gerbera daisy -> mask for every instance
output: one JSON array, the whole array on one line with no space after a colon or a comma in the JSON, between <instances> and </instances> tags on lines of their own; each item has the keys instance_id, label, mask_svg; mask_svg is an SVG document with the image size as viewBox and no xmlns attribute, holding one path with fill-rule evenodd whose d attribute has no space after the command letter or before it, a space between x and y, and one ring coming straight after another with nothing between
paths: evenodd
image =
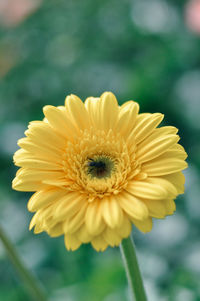
<instances>
[{"instance_id":1,"label":"gerbera daisy","mask_svg":"<svg viewBox=\"0 0 200 301\"><path fill-rule=\"evenodd\" d=\"M66 96L65 106L45 106L43 110L45 117L43 121L30 122L28 129L25 133L26 137L19 140L17 144L21 147L14 155L14 163L20 167L13 182L13 188L22 191L35 191L28 203L28 210L35 213L30 224L30 229L34 228L35 233L46 231L52 238L64 234L66 249L75 251L81 244L90 242L95 249L103 251L109 246L118 246L122 240L130 235L133 223L141 232L149 232L152 228L152 218L163 218L167 215L173 214L175 207L174 199L180 194L184 192L184 176L181 171L187 167L185 160L187 155L182 146L178 144L179 138L176 127L166 126L157 128L163 119L163 115L159 113L151 114L147 113L139 114L139 105L133 101L129 101L119 106L115 96L110 92L105 92L98 98L88 97L84 103L75 95Z\"/></svg>"}]
</instances>

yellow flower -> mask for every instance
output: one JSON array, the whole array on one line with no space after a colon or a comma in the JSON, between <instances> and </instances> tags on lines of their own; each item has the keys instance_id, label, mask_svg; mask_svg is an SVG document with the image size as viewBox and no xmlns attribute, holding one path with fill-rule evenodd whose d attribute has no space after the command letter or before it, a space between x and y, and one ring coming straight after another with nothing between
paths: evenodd
<instances>
[{"instance_id":1,"label":"yellow flower","mask_svg":"<svg viewBox=\"0 0 200 301\"><path fill-rule=\"evenodd\" d=\"M82 243L91 243L96 250L105 250L108 245L113 246L119 245L122 239L130 235L133 223L141 232L149 232L152 227L152 218L163 218L167 215L173 214L175 207L174 199L180 194L184 192L184 176L181 171L187 167L185 160L187 155L182 146L178 144L179 138L176 128L171 126L157 127L163 119L163 115L159 113L151 114L147 113L138 114L139 106L135 101L129 101L119 106L115 97L111 92L106 92L99 98L88 97L84 103L75 95L66 96L65 106L54 107L49 105L44 107L45 120L31 122L25 133L26 137L19 140L17 144L21 147L14 155L14 163L20 167L13 182L13 188L22 191L36 191L28 202L28 210L35 213L30 224L30 229L34 228L35 233L46 231L50 236L54 237L64 234L66 249L76 250Z\"/></svg>"}]
</instances>

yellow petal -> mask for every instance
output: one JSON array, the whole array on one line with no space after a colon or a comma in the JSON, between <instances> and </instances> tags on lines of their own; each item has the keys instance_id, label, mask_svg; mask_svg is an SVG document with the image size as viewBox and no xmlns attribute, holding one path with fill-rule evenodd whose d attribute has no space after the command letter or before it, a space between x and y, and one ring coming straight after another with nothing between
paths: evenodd
<instances>
[{"instance_id":1,"label":"yellow petal","mask_svg":"<svg viewBox=\"0 0 200 301\"><path fill-rule=\"evenodd\" d=\"M114 197L109 197L111 198L104 198L101 202L101 208L103 217L106 223L110 228L114 228L121 225L121 224L123 220L123 214L121 208L118 204L118 203Z\"/></svg>"},{"instance_id":2,"label":"yellow petal","mask_svg":"<svg viewBox=\"0 0 200 301\"><path fill-rule=\"evenodd\" d=\"M103 237L108 244L108 245L113 246L111 247L117 246L119 245L122 239L122 238L115 229L111 229L108 227L107 226L103 233Z\"/></svg>"},{"instance_id":3,"label":"yellow petal","mask_svg":"<svg viewBox=\"0 0 200 301\"><path fill-rule=\"evenodd\" d=\"M77 129L72 122L67 114L66 108L65 110L60 110L60 109L53 106L48 105L43 108L43 111L45 116L54 129L64 137L70 140L73 140L74 134L75 136L78 132Z\"/></svg>"},{"instance_id":4,"label":"yellow petal","mask_svg":"<svg viewBox=\"0 0 200 301\"><path fill-rule=\"evenodd\" d=\"M43 224L45 228L46 231L46 225L45 225L47 220L48 220L51 222L49 223L50 227L51 227L56 224L56 223L55 219L53 222L54 214L55 207L57 204L57 200L56 202L44 207L43 208L38 210L39 214L39 219Z\"/></svg>"},{"instance_id":5,"label":"yellow petal","mask_svg":"<svg viewBox=\"0 0 200 301\"><path fill-rule=\"evenodd\" d=\"M90 128L90 120L89 115L83 103L80 98L75 95L69 95L71 96L67 96L65 101L65 105L74 123L77 127L81 129Z\"/></svg>"},{"instance_id":6,"label":"yellow petal","mask_svg":"<svg viewBox=\"0 0 200 301\"><path fill-rule=\"evenodd\" d=\"M125 106L121 106L119 113L118 122L117 122L115 131L118 132L120 132L125 138L128 137L134 126L139 109L139 105L135 102L131 101Z\"/></svg>"},{"instance_id":7,"label":"yellow petal","mask_svg":"<svg viewBox=\"0 0 200 301\"><path fill-rule=\"evenodd\" d=\"M176 187L178 194L183 194L184 192L185 177L183 173L181 172L176 172L178 173L169 174L161 177L163 178L170 182Z\"/></svg>"},{"instance_id":8,"label":"yellow petal","mask_svg":"<svg viewBox=\"0 0 200 301\"><path fill-rule=\"evenodd\" d=\"M54 214L56 218L60 219L60 220L64 218L67 219L71 218L72 216L78 212L85 203L86 201L82 195L77 192L66 192L66 194L63 198L59 200L59 202L56 207L55 210Z\"/></svg>"},{"instance_id":9,"label":"yellow petal","mask_svg":"<svg viewBox=\"0 0 200 301\"><path fill-rule=\"evenodd\" d=\"M139 110L139 104L136 102L132 100L129 100L125 102L119 107L120 111L123 111L125 108L128 109L126 108L130 109L130 108L133 104L137 106L137 113Z\"/></svg>"},{"instance_id":10,"label":"yellow petal","mask_svg":"<svg viewBox=\"0 0 200 301\"><path fill-rule=\"evenodd\" d=\"M40 219L39 215L37 215L37 212L33 217L31 221L29 226L29 230L32 230L33 226L34 228L34 234L37 234L42 232L45 231L42 221Z\"/></svg>"},{"instance_id":11,"label":"yellow petal","mask_svg":"<svg viewBox=\"0 0 200 301\"><path fill-rule=\"evenodd\" d=\"M64 150L65 149L67 144L67 140L56 132L50 125L42 121L38 123L31 122L28 127L30 128L25 132L26 136L30 138L30 140L31 140L38 144L45 145L48 147L56 149L56 148L59 149L59 148Z\"/></svg>"},{"instance_id":12,"label":"yellow petal","mask_svg":"<svg viewBox=\"0 0 200 301\"><path fill-rule=\"evenodd\" d=\"M38 234L44 231L45 231L43 225L41 224L36 224L34 228L34 234Z\"/></svg>"},{"instance_id":13,"label":"yellow petal","mask_svg":"<svg viewBox=\"0 0 200 301\"><path fill-rule=\"evenodd\" d=\"M62 222L63 221L59 221L55 219L53 215L53 212L54 208L53 210L51 205L51 213L48 218L44 218L43 213L41 218L43 221L43 225L44 231L48 232L47 233L52 229L58 224L61 224Z\"/></svg>"},{"instance_id":14,"label":"yellow petal","mask_svg":"<svg viewBox=\"0 0 200 301\"><path fill-rule=\"evenodd\" d=\"M171 200L166 200L165 202L165 206L167 211L167 215L172 215L176 209L176 205L174 201L175 200L169 199Z\"/></svg>"},{"instance_id":15,"label":"yellow petal","mask_svg":"<svg viewBox=\"0 0 200 301\"><path fill-rule=\"evenodd\" d=\"M178 131L178 129L174 127L170 126L162 126L164 127L156 128L152 131L150 135L148 135L145 139L145 141L141 142L140 145L142 146L150 143L154 140L156 140L162 137L172 135L176 135ZM150 115L148 114L140 114L143 115ZM138 118L140 116L139 114Z\"/></svg>"},{"instance_id":16,"label":"yellow petal","mask_svg":"<svg viewBox=\"0 0 200 301\"><path fill-rule=\"evenodd\" d=\"M35 213L32 218L29 226L29 230L33 230L31 229L38 223L40 223L40 211L39 211Z\"/></svg>"},{"instance_id":17,"label":"yellow petal","mask_svg":"<svg viewBox=\"0 0 200 301\"><path fill-rule=\"evenodd\" d=\"M141 220L142 220L148 217L148 210L146 206L142 201L125 191L124 191L117 195L116 197L120 206L126 213L134 218Z\"/></svg>"},{"instance_id":18,"label":"yellow petal","mask_svg":"<svg viewBox=\"0 0 200 301\"><path fill-rule=\"evenodd\" d=\"M63 171L51 170L53 171L45 170L41 170L26 168L22 168L18 170L17 176L18 180L30 182L33 181L41 181L41 182L49 179L49 180L53 179L52 180L56 181L56 179L64 179L64 173Z\"/></svg>"},{"instance_id":19,"label":"yellow petal","mask_svg":"<svg viewBox=\"0 0 200 301\"><path fill-rule=\"evenodd\" d=\"M18 149L15 153L13 157L13 159L15 163L16 164L19 158L19 160L22 158L29 158L30 156L30 152L27 151L23 149ZM27 138L23 138L21 139L25 139Z\"/></svg>"},{"instance_id":20,"label":"yellow petal","mask_svg":"<svg viewBox=\"0 0 200 301\"><path fill-rule=\"evenodd\" d=\"M118 103L116 98L114 94L110 92L106 92L102 94L99 101L100 119L100 129L106 130L107 131L114 128L117 121L118 115Z\"/></svg>"},{"instance_id":21,"label":"yellow petal","mask_svg":"<svg viewBox=\"0 0 200 301\"><path fill-rule=\"evenodd\" d=\"M119 235L123 238L127 238L130 234L132 229L132 225L130 221L128 216L124 213L123 221L121 226L116 228L115 230L116 230Z\"/></svg>"},{"instance_id":22,"label":"yellow petal","mask_svg":"<svg viewBox=\"0 0 200 301\"><path fill-rule=\"evenodd\" d=\"M167 197L167 191L161 186L153 183L149 183L146 181L139 181L133 180L132 182L131 180L126 188L126 189L129 193L135 196L140 198L153 199L163 199Z\"/></svg>"},{"instance_id":23,"label":"yellow petal","mask_svg":"<svg viewBox=\"0 0 200 301\"><path fill-rule=\"evenodd\" d=\"M85 107L89 114L92 125L98 129L100 129L100 107L99 109L100 104L99 99L101 98L89 97L85 100Z\"/></svg>"},{"instance_id":24,"label":"yellow petal","mask_svg":"<svg viewBox=\"0 0 200 301\"><path fill-rule=\"evenodd\" d=\"M171 182L166 179L159 177L149 177L146 181L151 184L155 184L161 187L166 191L167 191L167 198L175 198L178 194L178 192L175 186Z\"/></svg>"},{"instance_id":25,"label":"yellow petal","mask_svg":"<svg viewBox=\"0 0 200 301\"><path fill-rule=\"evenodd\" d=\"M64 233L63 228L63 223L59 223L57 224L53 227L48 230L48 234L52 237L57 237L63 234Z\"/></svg>"},{"instance_id":26,"label":"yellow petal","mask_svg":"<svg viewBox=\"0 0 200 301\"><path fill-rule=\"evenodd\" d=\"M80 240L77 238L75 234L65 234L64 239L65 245L67 249L67 250L71 250L73 251L79 248L81 244Z\"/></svg>"},{"instance_id":27,"label":"yellow petal","mask_svg":"<svg viewBox=\"0 0 200 301\"><path fill-rule=\"evenodd\" d=\"M162 127L154 129L152 133L153 134L155 135L151 137L153 137L153 139L154 139L159 136L173 134L177 134L178 130L176 127L170 126L162 126Z\"/></svg>"},{"instance_id":28,"label":"yellow petal","mask_svg":"<svg viewBox=\"0 0 200 301\"><path fill-rule=\"evenodd\" d=\"M136 155L136 156L141 164L142 163L153 159L159 156L164 153L173 145L178 142L179 138L177 135L165 135L167 136L162 136L157 139L153 140L152 141L148 143L144 140L139 146L138 144L138 149Z\"/></svg>"},{"instance_id":29,"label":"yellow petal","mask_svg":"<svg viewBox=\"0 0 200 301\"><path fill-rule=\"evenodd\" d=\"M81 226L84 223L85 219L85 215L87 207L88 206L87 203L84 203L82 207L80 209L74 216L69 219L67 219L64 223L63 228L65 233L71 233L71 234L77 231Z\"/></svg>"},{"instance_id":30,"label":"yellow petal","mask_svg":"<svg viewBox=\"0 0 200 301\"><path fill-rule=\"evenodd\" d=\"M187 163L184 161L179 159L173 158L164 158L160 157L148 162L145 162L142 166L142 172L144 172L148 174L148 176L161 176L178 172L186 168L187 168Z\"/></svg>"},{"instance_id":31,"label":"yellow petal","mask_svg":"<svg viewBox=\"0 0 200 301\"><path fill-rule=\"evenodd\" d=\"M165 158L175 158L185 160L187 158L187 154L184 149L180 144L176 144L174 145L164 153L162 155L163 160Z\"/></svg>"},{"instance_id":32,"label":"yellow petal","mask_svg":"<svg viewBox=\"0 0 200 301\"><path fill-rule=\"evenodd\" d=\"M17 160L17 164L15 165L20 166L26 168L34 169L45 170L56 170L58 171L63 169L63 166L59 164L57 164L53 162L48 161L40 160L33 158L32 159L30 155L29 158L22 158Z\"/></svg>"},{"instance_id":33,"label":"yellow petal","mask_svg":"<svg viewBox=\"0 0 200 301\"><path fill-rule=\"evenodd\" d=\"M38 181L32 181L24 179L23 181L17 177L16 176L12 182L12 189L20 191L27 191L31 192L43 189L48 186Z\"/></svg>"},{"instance_id":34,"label":"yellow petal","mask_svg":"<svg viewBox=\"0 0 200 301\"><path fill-rule=\"evenodd\" d=\"M156 114L152 114L144 115L143 118L140 117L142 114L138 116L135 126L132 132L131 131L131 136L135 138L134 139L137 144L144 140L148 135L150 135L153 130L160 124L164 117L165 116L159 113L154 113Z\"/></svg>"},{"instance_id":35,"label":"yellow petal","mask_svg":"<svg viewBox=\"0 0 200 301\"><path fill-rule=\"evenodd\" d=\"M62 188L70 186L70 185L72 182L67 180L66 178L56 178L54 179L46 179L42 181L42 183L47 184L49 186L54 186L59 188L62 189Z\"/></svg>"},{"instance_id":36,"label":"yellow petal","mask_svg":"<svg viewBox=\"0 0 200 301\"><path fill-rule=\"evenodd\" d=\"M56 148L52 145L45 144L45 141L42 141L42 144L38 143L37 139L36 138L34 142L33 140L27 137L26 138L22 138L18 140L18 145L25 150L18 150L15 154L14 159L16 156L16 160L19 159L25 155L26 155L27 158L31 156L31 155L36 157L37 158L45 159L49 161L58 163L62 163L62 150L57 148Z\"/></svg>"},{"instance_id":37,"label":"yellow petal","mask_svg":"<svg viewBox=\"0 0 200 301\"><path fill-rule=\"evenodd\" d=\"M33 194L31 198L30 198L27 206L29 211L32 212L36 211L47 205L51 204L51 203L56 201L61 198L66 194L66 191L64 190L58 189L54 189L50 188L52 189L47 189L39 191Z\"/></svg>"},{"instance_id":38,"label":"yellow petal","mask_svg":"<svg viewBox=\"0 0 200 301\"><path fill-rule=\"evenodd\" d=\"M92 235L97 235L101 233L105 227L105 224L102 218L102 208L100 203L98 202L100 201L94 201L90 203L89 202L85 217L85 221L88 232Z\"/></svg>"},{"instance_id":39,"label":"yellow petal","mask_svg":"<svg viewBox=\"0 0 200 301\"><path fill-rule=\"evenodd\" d=\"M132 219L132 221L134 224L141 232L146 233L151 231L152 229L153 224L152 223L152 217L151 219L150 217L142 221L139 221L135 219Z\"/></svg>"},{"instance_id":40,"label":"yellow petal","mask_svg":"<svg viewBox=\"0 0 200 301\"><path fill-rule=\"evenodd\" d=\"M102 236L102 235L100 236L96 236L96 237L92 239L91 243L93 247L96 251L103 251L107 248L108 244L104 239Z\"/></svg>"},{"instance_id":41,"label":"yellow petal","mask_svg":"<svg viewBox=\"0 0 200 301\"><path fill-rule=\"evenodd\" d=\"M171 214L173 213L175 209L174 202L173 202L170 200L143 200L146 205L148 208L149 212L149 216L156 218L164 218L166 215Z\"/></svg>"},{"instance_id":42,"label":"yellow petal","mask_svg":"<svg viewBox=\"0 0 200 301\"><path fill-rule=\"evenodd\" d=\"M83 243L87 243L92 241L91 240L93 239L93 236L90 234L89 233L85 224L83 224L76 233L77 238Z\"/></svg>"}]
</instances>

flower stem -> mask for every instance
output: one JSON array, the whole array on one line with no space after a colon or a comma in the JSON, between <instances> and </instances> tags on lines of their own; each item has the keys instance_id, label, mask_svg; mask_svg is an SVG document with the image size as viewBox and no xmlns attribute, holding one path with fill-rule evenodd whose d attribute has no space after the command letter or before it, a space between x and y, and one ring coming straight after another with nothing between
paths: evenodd
<instances>
[{"instance_id":1,"label":"flower stem","mask_svg":"<svg viewBox=\"0 0 200 301\"><path fill-rule=\"evenodd\" d=\"M7 254L13 264L26 285L30 292L31 297L32 297L37 301L47 301L47 299L42 289L39 284L35 278L26 267L25 267L16 250L9 239L6 235L4 231L0 225L0 239L2 242L7 252Z\"/></svg>"},{"instance_id":2,"label":"flower stem","mask_svg":"<svg viewBox=\"0 0 200 301\"><path fill-rule=\"evenodd\" d=\"M140 272L135 251L134 243L131 237L128 238L123 240L120 246L120 248L125 268L128 280L129 285L131 290L132 300L139 301L147 301L147 299L144 288L141 275Z\"/></svg>"}]
</instances>

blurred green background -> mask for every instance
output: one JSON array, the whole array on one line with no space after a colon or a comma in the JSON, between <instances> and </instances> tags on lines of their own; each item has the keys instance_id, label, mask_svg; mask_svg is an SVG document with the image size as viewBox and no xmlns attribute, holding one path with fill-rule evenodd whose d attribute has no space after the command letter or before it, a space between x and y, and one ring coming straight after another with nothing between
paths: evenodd
<instances>
[{"instance_id":1,"label":"blurred green background","mask_svg":"<svg viewBox=\"0 0 200 301\"><path fill-rule=\"evenodd\" d=\"M84 99L89 96L98 96L106 90L114 92L120 103L130 99L138 101L142 112L161 112L165 114L165 124L178 127L181 141L189 155L189 167L186 171L186 194L177 198L177 210L176 214L163 220L155 221L153 231L145 235L133 228L133 234L148 296L150 301L193 301L200 300L200 100L200 1L124 0L125 1L105 0L98 1L90 0L0 0L0 171L0 222L28 267L41 281L48 293L49 301L128 301L128 289L124 271L118 248L110 248L103 253L96 253L90 245L85 245L75 252L66 252L62 237L52 239L45 234L35 235L27 230L31 216L26 207L30 194L12 191L11 182L17 169L13 166L12 157L17 148L17 140L22 137L29 121L43 118L42 107L47 104L62 105L66 95L73 93ZM2 244L0 242L0 301L24 301L31 300L12 265L8 259Z\"/></svg>"}]
</instances>

